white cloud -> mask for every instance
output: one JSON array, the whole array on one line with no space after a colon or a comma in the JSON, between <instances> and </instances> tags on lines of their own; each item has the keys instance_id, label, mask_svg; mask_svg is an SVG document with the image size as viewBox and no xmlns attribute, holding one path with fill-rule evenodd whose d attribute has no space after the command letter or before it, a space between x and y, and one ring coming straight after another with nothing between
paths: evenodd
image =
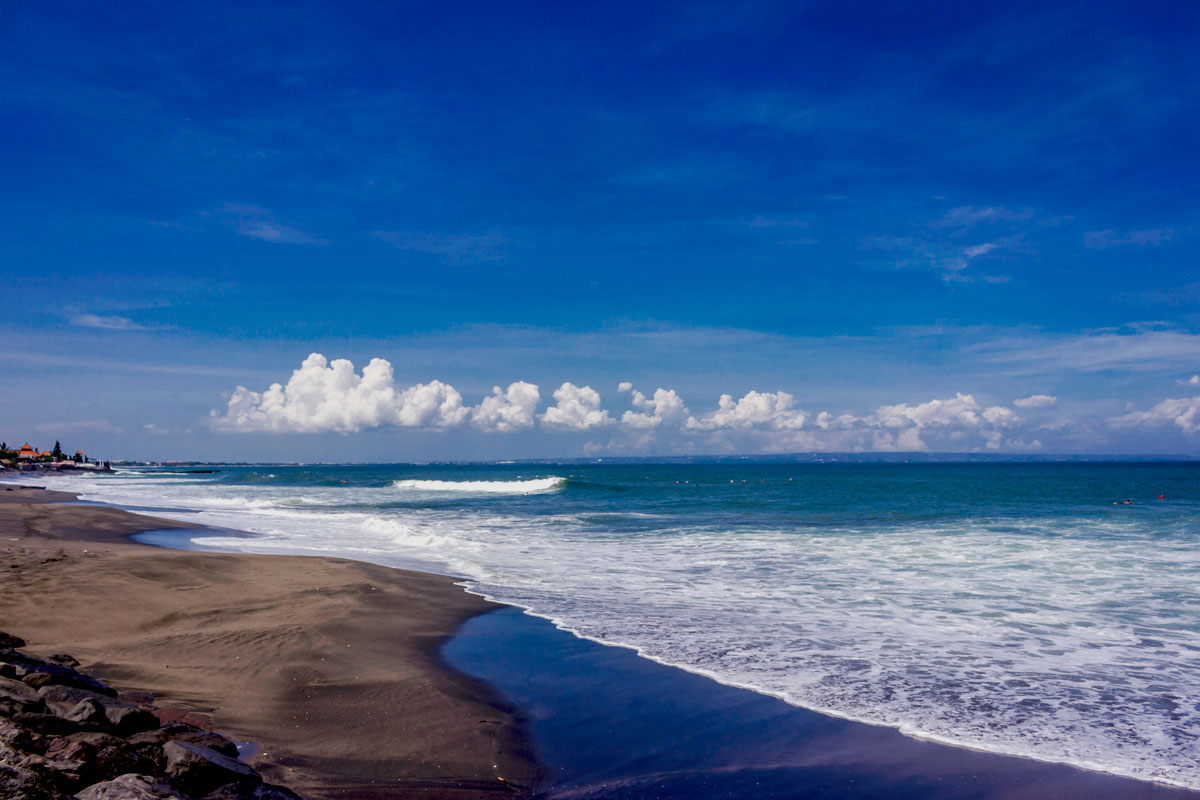
<instances>
[{"instance_id":1,"label":"white cloud","mask_svg":"<svg viewBox=\"0 0 1200 800\"><path fill-rule=\"evenodd\" d=\"M105 316L93 314L82 314L74 317L69 322L73 326L112 330L145 330L143 326L127 318L118 316Z\"/></svg>"},{"instance_id":2,"label":"white cloud","mask_svg":"<svg viewBox=\"0 0 1200 800\"><path fill-rule=\"evenodd\" d=\"M1200 349L1200 335L1173 330L1142 330L1132 327L1132 333L1100 332L1065 337L1043 336L997 338L968 347L964 352L980 361L1008 366L1010 375L1056 375L1065 371L1094 372L1108 370L1146 371L1160 369L1177 370L1181 364L1195 363L1196 354Z\"/></svg>"},{"instance_id":3,"label":"white cloud","mask_svg":"<svg viewBox=\"0 0 1200 800\"><path fill-rule=\"evenodd\" d=\"M344 359L329 361L318 352L308 356L285 385L276 383L260 394L239 385L230 399L224 417L214 414L217 429L232 431L283 432L354 432L387 425L407 427L446 428L460 425L471 411L462 405L462 397L453 387L436 380L399 391L395 387L392 365L384 359L375 358L357 375L351 362Z\"/></svg>"},{"instance_id":4,"label":"white cloud","mask_svg":"<svg viewBox=\"0 0 1200 800\"><path fill-rule=\"evenodd\" d=\"M302 245L326 245L328 241L288 224L280 222L273 218L268 210L258 205L226 203L216 213L218 218L234 227L239 235L272 243Z\"/></svg>"},{"instance_id":5,"label":"white cloud","mask_svg":"<svg viewBox=\"0 0 1200 800\"><path fill-rule=\"evenodd\" d=\"M921 427L954 425L964 427L979 427L981 420L981 409L972 395L959 393L955 397L944 400L936 399L913 406L901 404L880 407L867 421L889 428L906 427L910 425Z\"/></svg>"},{"instance_id":6,"label":"white cloud","mask_svg":"<svg viewBox=\"0 0 1200 800\"><path fill-rule=\"evenodd\" d=\"M968 259L977 257L988 253L1001 247L996 243L986 243L965 248L963 253Z\"/></svg>"},{"instance_id":7,"label":"white cloud","mask_svg":"<svg viewBox=\"0 0 1200 800\"><path fill-rule=\"evenodd\" d=\"M600 395L589 386L578 387L566 381L553 394L556 404L545 411L541 416L542 426L554 429L582 431L605 426L614 423L607 410L602 409Z\"/></svg>"},{"instance_id":8,"label":"white cloud","mask_svg":"<svg viewBox=\"0 0 1200 800\"><path fill-rule=\"evenodd\" d=\"M1109 418L1108 422L1113 426L1121 428L1132 427L1154 427L1166 424L1174 424L1186 434L1193 434L1200 430L1200 396L1189 398L1166 399L1153 406L1149 411L1133 412L1117 417Z\"/></svg>"},{"instance_id":9,"label":"white cloud","mask_svg":"<svg viewBox=\"0 0 1200 800\"><path fill-rule=\"evenodd\" d=\"M1180 385L1193 386L1200 386L1200 374L1196 374L1185 380L1177 380L1176 383Z\"/></svg>"},{"instance_id":10,"label":"white cloud","mask_svg":"<svg viewBox=\"0 0 1200 800\"><path fill-rule=\"evenodd\" d=\"M240 223L237 229L239 234L243 236L273 243L308 245L325 245L327 241L291 226L275 222L263 220L254 220Z\"/></svg>"},{"instance_id":11,"label":"white cloud","mask_svg":"<svg viewBox=\"0 0 1200 800\"><path fill-rule=\"evenodd\" d=\"M652 398L648 398L639 391L633 390L631 382L622 382L618 388L621 392L632 391L631 403L637 411L625 411L621 420L625 426L637 429L648 429L660 427L665 422L681 421L689 413L681 397L673 390L658 388Z\"/></svg>"},{"instance_id":12,"label":"white cloud","mask_svg":"<svg viewBox=\"0 0 1200 800\"><path fill-rule=\"evenodd\" d=\"M1019 422L1020 418L1011 409L998 406L994 406L986 409L981 413L985 421L996 427L1009 427Z\"/></svg>"},{"instance_id":13,"label":"white cloud","mask_svg":"<svg viewBox=\"0 0 1200 800\"><path fill-rule=\"evenodd\" d=\"M482 430L505 433L528 429L533 427L540 394L537 386L523 381L511 383L506 391L497 386L493 387L493 396L484 399L472 412L471 423Z\"/></svg>"},{"instance_id":14,"label":"white cloud","mask_svg":"<svg viewBox=\"0 0 1200 800\"><path fill-rule=\"evenodd\" d=\"M984 223L1005 222L1015 222L1027 220L1032 216L1032 211L1025 209L1017 210L994 206L985 207L961 206L950 210L939 219L930 224L934 228L945 228L968 229Z\"/></svg>"},{"instance_id":15,"label":"white cloud","mask_svg":"<svg viewBox=\"0 0 1200 800\"><path fill-rule=\"evenodd\" d=\"M1041 394L1036 394L1028 397L1015 400L1012 404L1019 408L1040 408L1052 406L1057 403L1058 397Z\"/></svg>"},{"instance_id":16,"label":"white cloud","mask_svg":"<svg viewBox=\"0 0 1200 800\"><path fill-rule=\"evenodd\" d=\"M687 417L685 428L692 430L738 429L767 428L777 430L799 430L805 423L808 417L804 412L793 408L794 396L786 392L766 393L751 391L735 402L730 394L724 394L720 396L717 410L698 417Z\"/></svg>"}]
</instances>

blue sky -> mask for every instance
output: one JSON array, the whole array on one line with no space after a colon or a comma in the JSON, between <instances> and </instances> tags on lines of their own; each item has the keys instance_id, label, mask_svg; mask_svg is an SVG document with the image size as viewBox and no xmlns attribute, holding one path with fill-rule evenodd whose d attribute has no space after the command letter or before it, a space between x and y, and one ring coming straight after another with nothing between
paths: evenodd
<instances>
[{"instance_id":1,"label":"blue sky","mask_svg":"<svg viewBox=\"0 0 1200 800\"><path fill-rule=\"evenodd\" d=\"M1200 13L1193 5L887 3L437 4L214 4L62 4L11 9L0 32L0 176L0 283L8 313L0 326L0 437L46 445L56 438L116 457L371 460L835 449L1200 453L1200 282L1195 224L1200 168L1200 62L1194 57ZM287 385L310 353L354 362L354 377L315 364ZM355 382L371 358L388 360L393 374L366 388ZM450 390L405 395L436 380ZM288 387L273 400L262 395L276 381ZM653 405L658 387L680 399ZM499 385L504 401L480 407Z\"/></svg>"}]
</instances>

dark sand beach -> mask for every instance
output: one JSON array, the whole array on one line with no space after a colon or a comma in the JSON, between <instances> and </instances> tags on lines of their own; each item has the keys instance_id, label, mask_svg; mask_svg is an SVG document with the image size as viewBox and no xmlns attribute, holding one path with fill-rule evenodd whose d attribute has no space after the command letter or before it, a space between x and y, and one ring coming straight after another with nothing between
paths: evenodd
<instances>
[{"instance_id":1,"label":"dark sand beach","mask_svg":"<svg viewBox=\"0 0 1200 800\"><path fill-rule=\"evenodd\" d=\"M217 731L258 746L249 760L269 780L313 798L490 797L525 793L537 780L537 768L525 750L518 720L486 685L445 668L437 650L464 620L496 606L464 592L448 578L332 558L235 555L172 551L128 542L126 536L150 529L186 528L190 526L101 506L54 504L72 499L72 495L0 485L0 551L3 555L3 584L0 588L0 628L25 638L34 655L70 652L89 672L123 690L154 692L159 704L209 715Z\"/></svg>"}]
</instances>

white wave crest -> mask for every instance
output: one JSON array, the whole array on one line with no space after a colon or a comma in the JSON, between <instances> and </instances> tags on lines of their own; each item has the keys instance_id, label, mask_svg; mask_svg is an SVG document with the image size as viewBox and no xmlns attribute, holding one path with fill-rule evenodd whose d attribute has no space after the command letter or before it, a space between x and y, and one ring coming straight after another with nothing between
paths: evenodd
<instances>
[{"instance_id":1,"label":"white wave crest","mask_svg":"<svg viewBox=\"0 0 1200 800\"><path fill-rule=\"evenodd\" d=\"M564 487L566 483L566 478L555 476L525 480L503 481L452 481L412 479L395 481L391 484L393 488L430 492L482 493L487 494L526 494L556 491Z\"/></svg>"}]
</instances>

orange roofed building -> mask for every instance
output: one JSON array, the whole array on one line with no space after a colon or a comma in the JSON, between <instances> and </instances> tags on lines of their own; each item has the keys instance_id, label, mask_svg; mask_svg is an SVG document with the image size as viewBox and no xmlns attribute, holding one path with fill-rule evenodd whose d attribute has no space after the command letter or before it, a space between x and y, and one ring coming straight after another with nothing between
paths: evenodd
<instances>
[{"instance_id":1,"label":"orange roofed building","mask_svg":"<svg viewBox=\"0 0 1200 800\"><path fill-rule=\"evenodd\" d=\"M26 443L20 449L18 453L18 460L31 460L39 456L37 452L30 444Z\"/></svg>"}]
</instances>

